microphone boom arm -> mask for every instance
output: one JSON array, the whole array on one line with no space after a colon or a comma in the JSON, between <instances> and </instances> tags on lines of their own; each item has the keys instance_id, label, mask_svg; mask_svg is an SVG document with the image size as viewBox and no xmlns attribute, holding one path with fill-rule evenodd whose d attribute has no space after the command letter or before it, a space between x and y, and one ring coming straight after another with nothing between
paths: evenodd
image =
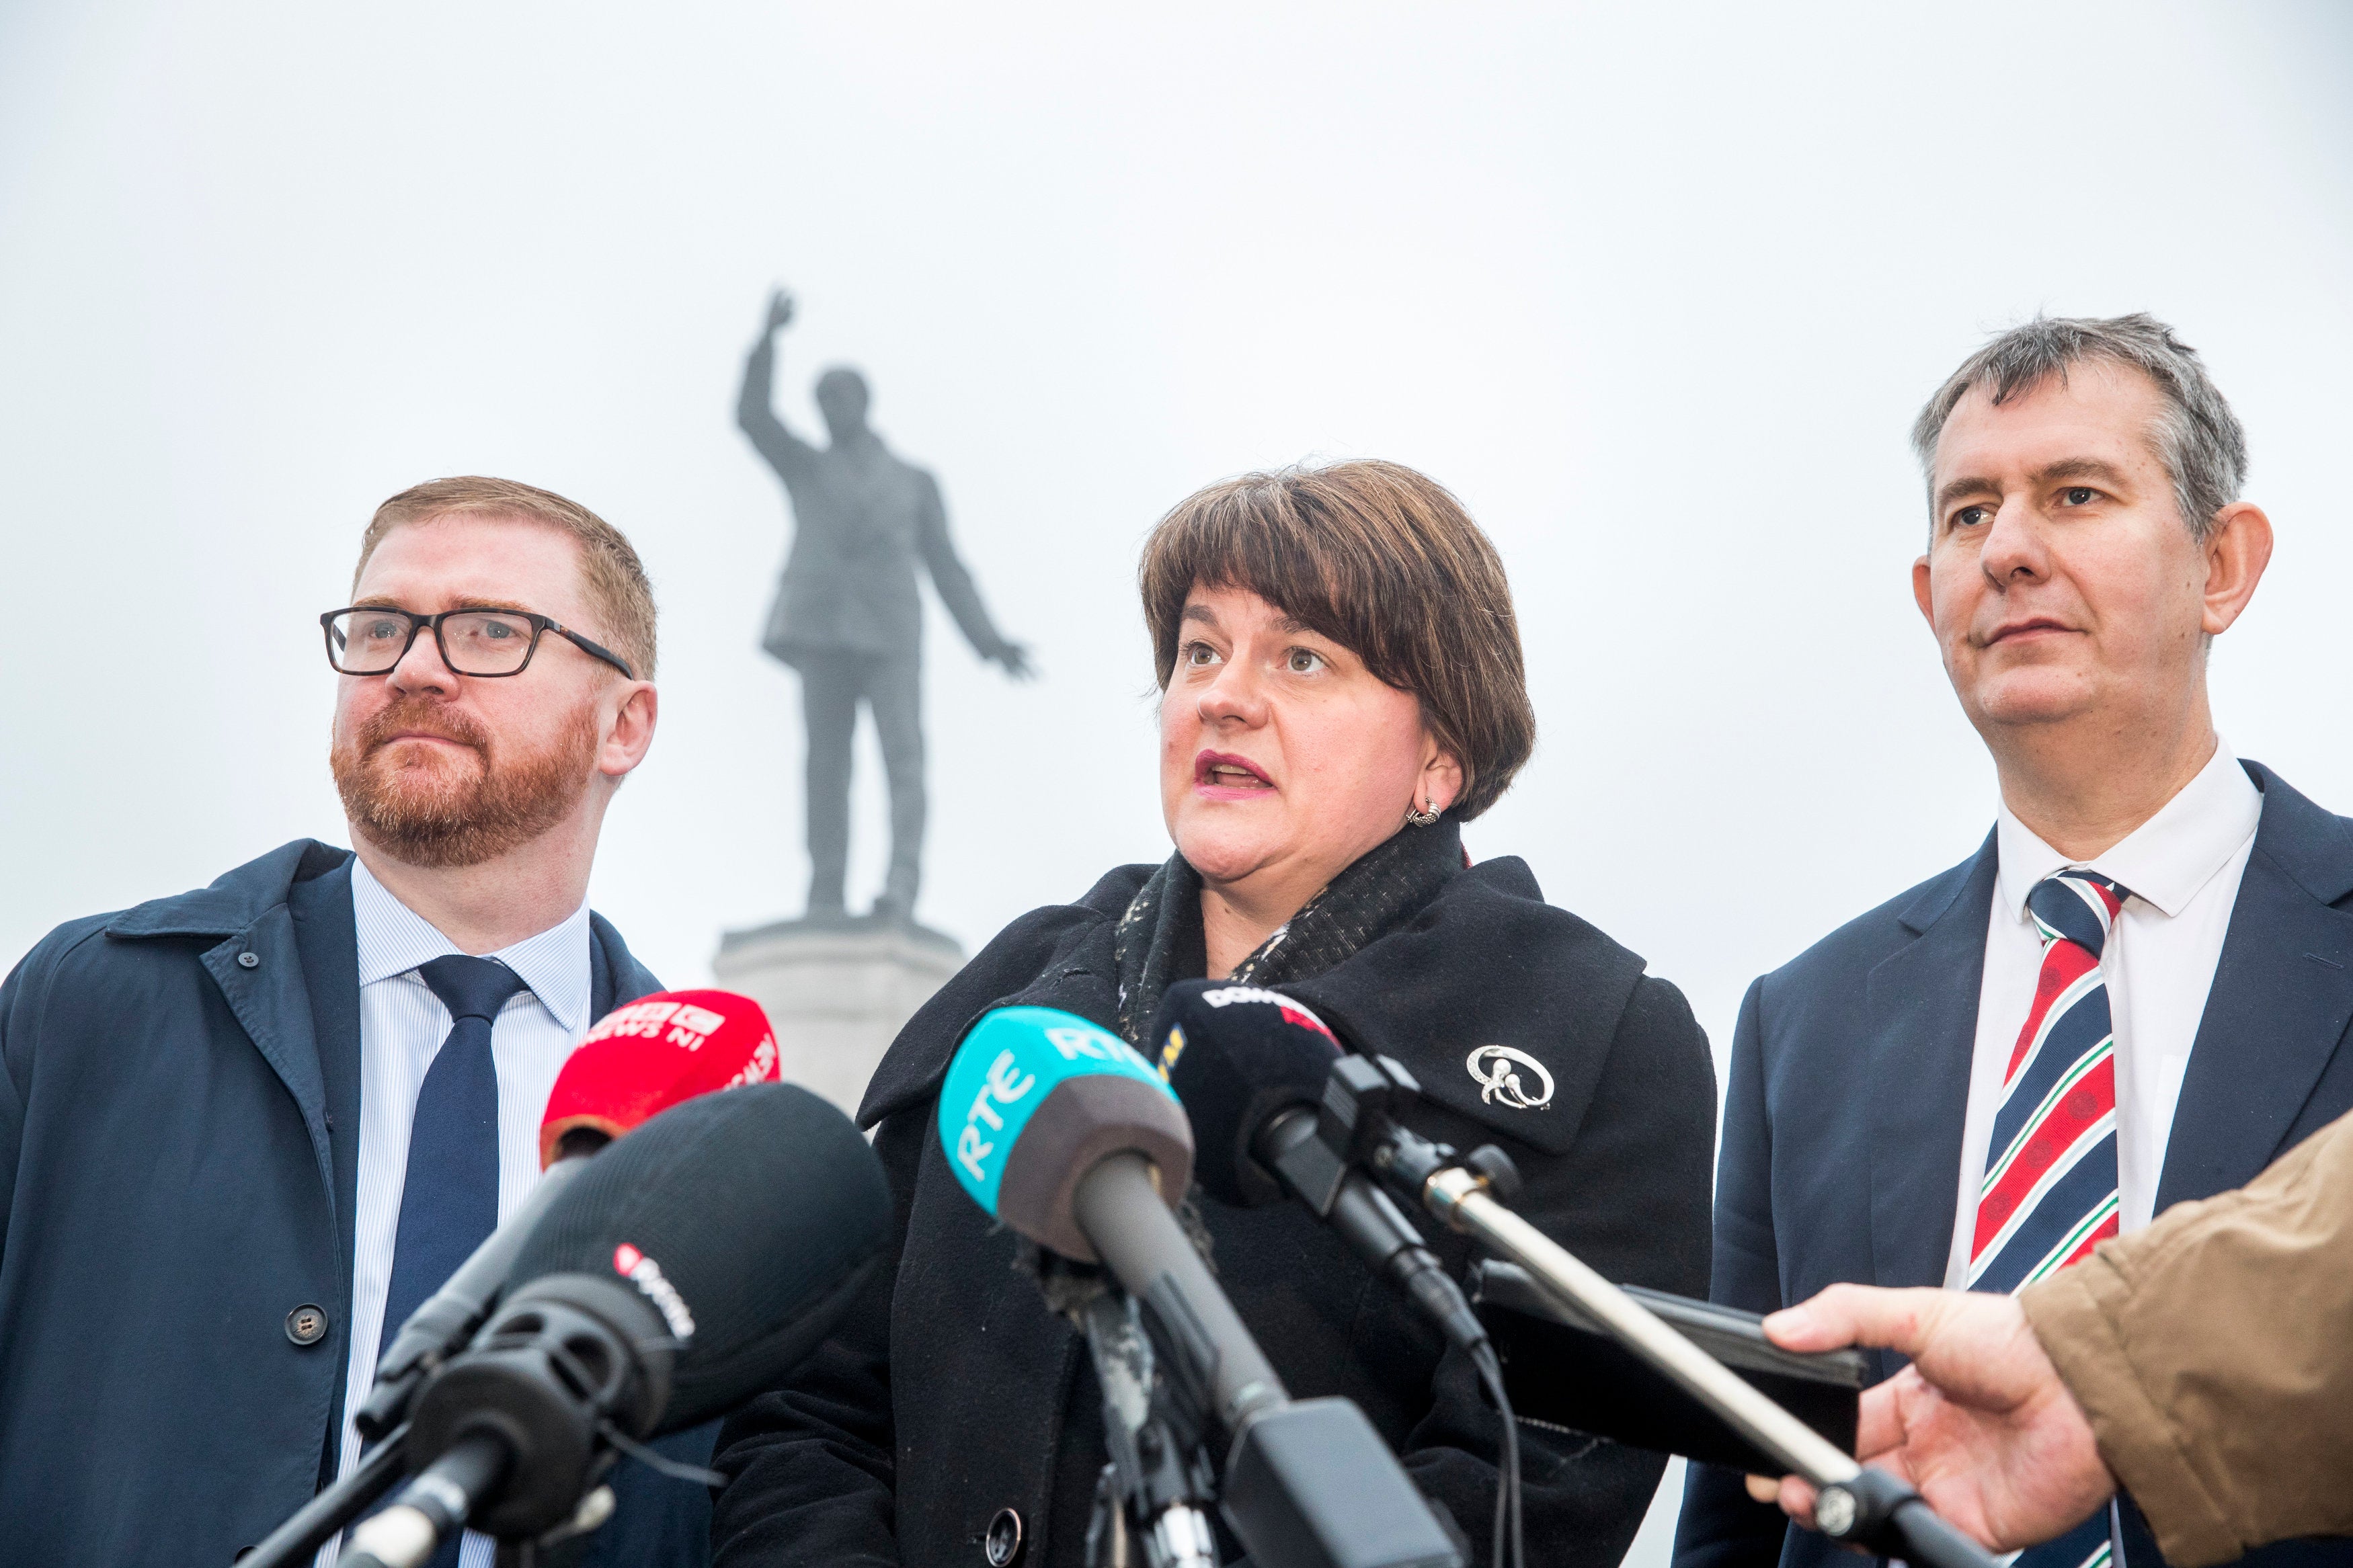
<instances>
[{"instance_id":1,"label":"microphone boom arm","mask_svg":"<svg viewBox=\"0 0 2353 1568\"><path fill-rule=\"evenodd\" d=\"M1522 1267L1540 1289L1569 1310L1588 1315L1657 1371L1783 1466L1817 1487L1816 1528L1843 1543L1876 1548L1929 1568L1994 1568L1997 1559L1937 1515L1913 1489L1884 1471L1865 1468L1492 1195L1488 1176L1467 1168L1447 1150L1391 1121L1382 1128L1370 1162L1376 1170L1406 1188L1434 1217Z\"/></svg>"},{"instance_id":2,"label":"microphone boom arm","mask_svg":"<svg viewBox=\"0 0 2353 1568\"><path fill-rule=\"evenodd\" d=\"M1586 1312L1661 1373L1708 1405L1752 1442L1819 1488L1847 1483L1862 1469L1855 1460L1707 1353L1641 1304L1486 1193L1483 1183L1460 1166L1447 1167L1430 1177L1423 1189L1424 1204L1435 1216L1524 1268L1541 1289L1574 1310Z\"/></svg>"},{"instance_id":3,"label":"microphone boom arm","mask_svg":"<svg viewBox=\"0 0 2353 1568\"><path fill-rule=\"evenodd\" d=\"M248 1553L238 1560L238 1568L299 1568L311 1562L327 1541L404 1479L407 1467L406 1442L408 1428L404 1425L394 1430L370 1450L356 1468L286 1520Z\"/></svg>"}]
</instances>

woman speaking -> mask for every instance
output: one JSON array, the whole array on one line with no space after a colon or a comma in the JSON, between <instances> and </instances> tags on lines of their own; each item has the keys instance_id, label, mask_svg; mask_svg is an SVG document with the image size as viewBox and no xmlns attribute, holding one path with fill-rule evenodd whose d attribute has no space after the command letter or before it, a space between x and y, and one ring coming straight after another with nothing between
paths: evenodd
<instances>
[{"instance_id":1,"label":"woman speaking","mask_svg":"<svg viewBox=\"0 0 2353 1568\"><path fill-rule=\"evenodd\" d=\"M1075 903L1036 910L1013 922L910 1021L878 1069L860 1113L894 1182L901 1241L845 1328L722 1433L712 1542L719 1564L905 1564L914 1568L1079 1568L1104 1448L1099 1394L1082 1342L1015 1269L1016 1237L993 1226L950 1174L934 1130L942 1076L974 1020L1000 1005L1055 1006L1090 1017L1141 1047L1167 986L1188 978L1229 976L1293 992L1353 1040L1401 1058L1426 1091L1409 1121L1457 1147L1499 1143L1526 1180L1518 1210L1609 1278L1696 1295L1706 1290L1714 1078L1704 1037L1678 991L1589 924L1547 903L1518 858L1468 864L1459 829L1503 795L1534 742L1514 612L1493 548L1448 492L1415 470L1376 461L1243 477L1195 494L1161 521L1146 543L1139 581L1160 684L1160 794L1175 852L1163 865L1113 868ZM1294 1397L1345 1395L1361 1405L1419 1485L1486 1556L1501 1434L1468 1361L1302 1207L1233 1208L1195 1194L1222 1286ZM1534 1563L1616 1565L1641 1523L1664 1460L1566 1432L1526 1429L1522 1440L1527 1555ZM1431 1245L1459 1275L1468 1244L1441 1231Z\"/></svg>"}]
</instances>

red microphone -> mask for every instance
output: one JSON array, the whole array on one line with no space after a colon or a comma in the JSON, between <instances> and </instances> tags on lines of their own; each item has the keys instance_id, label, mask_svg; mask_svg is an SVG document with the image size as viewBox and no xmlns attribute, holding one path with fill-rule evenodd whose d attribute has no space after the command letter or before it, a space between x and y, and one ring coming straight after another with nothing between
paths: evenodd
<instances>
[{"instance_id":1,"label":"red microphone","mask_svg":"<svg viewBox=\"0 0 2353 1568\"><path fill-rule=\"evenodd\" d=\"M560 1070L543 1114L540 1137L543 1170L565 1152L567 1134L575 1146L595 1133L594 1145L617 1137L676 1104L700 1095L777 1079L778 1051L765 1009L750 997L717 989L655 993L616 1008L593 1027Z\"/></svg>"}]
</instances>

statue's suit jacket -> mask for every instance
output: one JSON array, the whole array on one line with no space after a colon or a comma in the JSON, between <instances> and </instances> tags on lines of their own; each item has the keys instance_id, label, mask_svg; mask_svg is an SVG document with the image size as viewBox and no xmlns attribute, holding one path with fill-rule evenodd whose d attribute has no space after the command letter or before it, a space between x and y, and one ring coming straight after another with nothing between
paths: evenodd
<instances>
[{"instance_id":1,"label":"statue's suit jacket","mask_svg":"<svg viewBox=\"0 0 2353 1568\"><path fill-rule=\"evenodd\" d=\"M1942 1285L1950 1247L1985 947L1997 876L1996 838L1990 835L1975 856L1846 925L1748 990L1737 1022L1719 1158L1711 1290L1715 1300L1757 1312L1793 1304L1838 1281L1903 1287ZM2322 810L2260 764L2243 763L2264 802L2178 1103L2156 1200L2157 1209L2242 1185L2294 1145L2353 1107L2353 1051L2344 1042L2353 1014L2353 822ZM1737 1475L1694 1465L1678 1535L1675 1568L1824 1568L1841 1560L1838 1548L1748 1500ZM2353 1542L2282 1542L2242 1560L2273 1568L2306 1563L2353 1568ZM2144 1524L2127 1504L2122 1542L2131 1568L2161 1563ZM1879 1377L1899 1370L1902 1359L1874 1351Z\"/></svg>"},{"instance_id":2,"label":"statue's suit jacket","mask_svg":"<svg viewBox=\"0 0 2353 1568\"><path fill-rule=\"evenodd\" d=\"M919 658L923 620L917 566L920 562L954 619L976 648L987 658L1003 643L951 542L939 488L932 474L881 450L861 455L812 446L792 434L772 413L774 341L765 339L750 354L739 405L739 426L785 484L796 512L794 540L762 639L765 651L796 667L808 654L845 653L908 660Z\"/></svg>"},{"instance_id":3,"label":"statue's suit jacket","mask_svg":"<svg viewBox=\"0 0 2353 1568\"><path fill-rule=\"evenodd\" d=\"M227 1564L311 1498L332 1468L347 1360L361 1077L360 1005L349 851L300 839L228 873L206 889L58 927L0 984L0 1560L59 1568ZM658 1479L630 1460L614 1478L623 1503L591 1560L677 1566L707 1561L708 1500L701 1488ZM591 916L594 1014L659 988L606 920ZM330 1331L308 1345L290 1334L289 1313L303 1305L324 1309ZM707 1456L715 1424L675 1444Z\"/></svg>"}]
</instances>

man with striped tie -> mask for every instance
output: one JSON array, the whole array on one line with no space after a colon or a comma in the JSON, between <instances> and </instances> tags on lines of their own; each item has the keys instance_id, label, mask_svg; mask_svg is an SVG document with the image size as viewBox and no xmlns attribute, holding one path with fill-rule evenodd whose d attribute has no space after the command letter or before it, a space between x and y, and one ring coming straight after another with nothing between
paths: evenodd
<instances>
[{"instance_id":1,"label":"man with striped tie","mask_svg":"<svg viewBox=\"0 0 2353 1568\"><path fill-rule=\"evenodd\" d=\"M597 1015L659 986L586 899L601 824L621 782L646 757L656 726L654 603L638 556L619 531L565 497L501 479L434 480L387 500L363 535L350 604L320 617L336 693L330 758L353 851L298 838L195 890L59 927L0 986L0 1559L64 1568L230 1562L358 1459L354 1417L384 1344L538 1180L538 1121L559 1068ZM682 1568L708 1559L708 1495L628 1460L613 1477L620 1503L588 1560ZM91 622L163 679L219 678L286 639L196 607ZM490 1568L492 1542L473 1534L445 1545L440 1563Z\"/></svg>"},{"instance_id":2,"label":"man with striped tie","mask_svg":"<svg viewBox=\"0 0 2353 1568\"><path fill-rule=\"evenodd\" d=\"M2208 704L2207 652L2251 602L2272 552L2271 522L2242 496L2245 437L2198 356L2160 322L2140 314L2110 320L2037 320L1999 335L1946 380L1913 432L1927 482L1931 528L1912 584L1961 708L1992 755L2000 789L1995 826L1976 856L1844 926L1749 989L1736 1027L1719 1163L1713 1287L1717 1300L1760 1312L1792 1305L1837 1282L2015 1291L2062 1270L2174 1203L2239 1186L2353 1103L2353 827L2221 742ZM1830 1561L1827 1541L1792 1531L1735 1475L1693 1467L1677 1538L1677 1568L1767 1568ZM2021 1558L2028 1568L2156 1568L2162 1558L2128 1496ZM2285 1542L2250 1560L2353 1563L2353 1545ZM1875 1352L1882 1377L1902 1363Z\"/></svg>"}]
</instances>

